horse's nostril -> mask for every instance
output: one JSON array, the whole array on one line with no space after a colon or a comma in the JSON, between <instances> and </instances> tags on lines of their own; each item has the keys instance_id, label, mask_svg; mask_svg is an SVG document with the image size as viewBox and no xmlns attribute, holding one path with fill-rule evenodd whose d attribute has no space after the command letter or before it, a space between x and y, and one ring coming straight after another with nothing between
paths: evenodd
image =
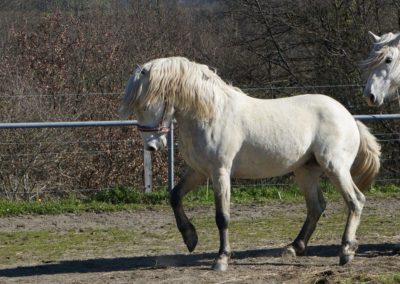
<instances>
[{"instance_id":1,"label":"horse's nostril","mask_svg":"<svg viewBox=\"0 0 400 284\"><path fill-rule=\"evenodd\" d=\"M367 102L369 106L375 106L376 104L377 99L375 95L372 93L370 93L367 98Z\"/></svg>"},{"instance_id":2,"label":"horse's nostril","mask_svg":"<svg viewBox=\"0 0 400 284\"><path fill-rule=\"evenodd\" d=\"M157 150L158 149L154 146L148 146L148 149L146 150L153 152Z\"/></svg>"},{"instance_id":3,"label":"horse's nostril","mask_svg":"<svg viewBox=\"0 0 400 284\"><path fill-rule=\"evenodd\" d=\"M376 101L376 96L375 95L371 93L369 96L369 99L371 103L375 103Z\"/></svg>"}]
</instances>

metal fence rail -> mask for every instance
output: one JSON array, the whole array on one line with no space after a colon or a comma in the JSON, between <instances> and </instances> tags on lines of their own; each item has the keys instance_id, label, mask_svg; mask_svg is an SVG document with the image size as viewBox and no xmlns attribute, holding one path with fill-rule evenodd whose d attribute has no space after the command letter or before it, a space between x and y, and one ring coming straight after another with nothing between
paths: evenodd
<instances>
[{"instance_id":1,"label":"metal fence rail","mask_svg":"<svg viewBox=\"0 0 400 284\"><path fill-rule=\"evenodd\" d=\"M16 129L37 128L52 128L75 127L109 127L120 126L118 127L127 126L137 126L138 124L136 120L122 120L118 121L88 121L66 122L31 122L9 123L0 123L0 129Z\"/></svg>"},{"instance_id":2,"label":"metal fence rail","mask_svg":"<svg viewBox=\"0 0 400 284\"><path fill-rule=\"evenodd\" d=\"M65 122L66 121L58 122L29 122L7 123L0 123L0 129L17 129L62 128L91 127L114 127L133 126L137 126L138 122L135 120L119 120L117 121L87 121ZM171 132L168 136L168 189L171 190L174 185L174 156L175 148L173 140L173 127L171 127ZM377 114L375 115L354 115L354 118L358 120L371 122L375 121L394 120L400 120L400 114ZM147 192L151 190L151 159L150 152L144 150L144 159L148 161L143 164L147 165L144 170L145 172L145 188ZM398 140L398 138L386 140L388 141Z\"/></svg>"},{"instance_id":3,"label":"metal fence rail","mask_svg":"<svg viewBox=\"0 0 400 284\"><path fill-rule=\"evenodd\" d=\"M393 120L400 120L400 114L377 114L375 115L353 115L354 118L358 120L365 121L374 121Z\"/></svg>"},{"instance_id":4,"label":"metal fence rail","mask_svg":"<svg viewBox=\"0 0 400 284\"><path fill-rule=\"evenodd\" d=\"M32 129L55 128L65 128L88 127L115 127L134 126L138 126L137 120L119 120L117 121L87 121L65 122L29 122L7 123L0 123L0 129ZM150 192L152 190L151 171L151 155L149 151L144 151L144 177L145 183L144 185L146 192ZM169 152L168 156L172 163L168 163L168 189L171 190L173 186L173 159L173 150L173 136L168 134L168 146L172 145L172 147L168 147Z\"/></svg>"}]
</instances>

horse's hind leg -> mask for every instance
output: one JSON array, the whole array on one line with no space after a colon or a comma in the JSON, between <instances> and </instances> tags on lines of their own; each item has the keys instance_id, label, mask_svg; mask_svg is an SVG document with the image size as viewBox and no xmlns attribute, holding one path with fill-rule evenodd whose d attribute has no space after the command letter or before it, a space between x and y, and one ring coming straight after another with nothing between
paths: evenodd
<instances>
[{"instance_id":1,"label":"horse's hind leg","mask_svg":"<svg viewBox=\"0 0 400 284\"><path fill-rule=\"evenodd\" d=\"M284 256L295 256L304 254L309 240L315 229L319 219L326 207L326 203L319 185L319 181L322 171L318 164L309 164L300 168L295 171L295 176L305 198L307 209L307 216L302 228L295 240L289 245L285 249L283 253Z\"/></svg>"},{"instance_id":2,"label":"horse's hind leg","mask_svg":"<svg viewBox=\"0 0 400 284\"><path fill-rule=\"evenodd\" d=\"M365 198L364 196L354 183L351 176L350 171L343 168L341 168L331 172L327 174L332 182L340 192L344 199L348 208L348 216L346 225L344 233L342 239L342 245L340 255L340 264L343 265L351 261L354 257L356 251L358 247L358 243L356 239L356 231L359 225L362 211L363 207L365 203Z\"/></svg>"},{"instance_id":3,"label":"horse's hind leg","mask_svg":"<svg viewBox=\"0 0 400 284\"><path fill-rule=\"evenodd\" d=\"M216 213L215 218L217 226L219 231L220 241L220 248L216 259L213 265L213 269L217 271L226 271L228 267L228 263L231 253L230 245L229 242L228 227L230 219L230 175L226 169L218 169L213 176L213 182L215 201Z\"/></svg>"},{"instance_id":4,"label":"horse's hind leg","mask_svg":"<svg viewBox=\"0 0 400 284\"><path fill-rule=\"evenodd\" d=\"M197 244L197 234L195 228L186 215L183 208L182 200L185 195L192 190L196 188L199 184L205 180L205 176L201 175L190 168L180 182L173 189L170 194L170 203L173 209L176 220L177 226L182 235L184 241L189 251L192 252L195 248Z\"/></svg>"}]
</instances>

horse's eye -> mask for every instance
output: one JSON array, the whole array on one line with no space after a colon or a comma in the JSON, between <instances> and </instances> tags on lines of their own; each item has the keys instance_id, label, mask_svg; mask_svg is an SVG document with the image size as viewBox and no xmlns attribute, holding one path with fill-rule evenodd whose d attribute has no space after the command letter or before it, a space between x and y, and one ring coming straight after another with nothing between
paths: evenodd
<instances>
[{"instance_id":1,"label":"horse's eye","mask_svg":"<svg viewBox=\"0 0 400 284\"><path fill-rule=\"evenodd\" d=\"M391 57L387 57L385 60L386 65L387 64L390 64L392 62L392 58Z\"/></svg>"},{"instance_id":2,"label":"horse's eye","mask_svg":"<svg viewBox=\"0 0 400 284\"><path fill-rule=\"evenodd\" d=\"M147 72L147 70L146 69L142 69L141 72L141 74L145 75Z\"/></svg>"}]
</instances>

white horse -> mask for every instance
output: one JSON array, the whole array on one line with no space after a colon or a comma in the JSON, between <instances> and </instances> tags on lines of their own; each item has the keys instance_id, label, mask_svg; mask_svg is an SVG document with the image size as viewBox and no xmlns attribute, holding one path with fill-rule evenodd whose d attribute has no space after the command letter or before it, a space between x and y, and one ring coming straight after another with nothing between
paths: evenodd
<instances>
[{"instance_id":1,"label":"white horse","mask_svg":"<svg viewBox=\"0 0 400 284\"><path fill-rule=\"evenodd\" d=\"M381 106L386 98L392 97L396 92L400 103L400 99L397 91L400 86L400 33L388 33L381 36L378 36L371 32L369 32L374 41L369 57L362 64L363 67L368 78L364 92L364 96L367 98L368 106ZM397 245L394 250L395 253L400 252L400 245Z\"/></svg>"},{"instance_id":2,"label":"white horse","mask_svg":"<svg viewBox=\"0 0 400 284\"><path fill-rule=\"evenodd\" d=\"M373 45L368 58L361 64L368 78L364 92L364 96L366 97L367 101L370 106L379 106L383 104L385 98L388 98L395 94L400 84L400 33L388 33L381 36L378 36L369 31L374 41Z\"/></svg>"},{"instance_id":3,"label":"white horse","mask_svg":"<svg viewBox=\"0 0 400 284\"><path fill-rule=\"evenodd\" d=\"M348 208L348 218L342 240L339 264L345 264L353 258L357 248L356 233L365 200L362 190L368 188L379 169L380 147L364 125L356 121L346 109L336 101L324 95L302 95L284 99L264 100L249 97L240 90L227 84L214 72L207 67L180 57L154 59L137 69L128 81L120 111L121 116L125 118L134 111L137 116L146 149L157 150L165 145L165 136L174 114L179 126L180 150L189 167L184 177L170 194L170 202L176 218L177 226L190 253L196 248L197 235L194 227L184 212L181 198L208 178L212 179L216 209L216 223L219 230L220 246L213 268L219 271L226 271L231 252L228 235L228 227L230 216L230 181L232 177L243 178L264 178L278 176L293 172L304 194L307 207L307 217L301 231L293 242L285 248L285 254L300 255L304 253L308 242L325 207L325 201L319 185L319 177L324 172L342 195Z\"/></svg>"}]
</instances>

